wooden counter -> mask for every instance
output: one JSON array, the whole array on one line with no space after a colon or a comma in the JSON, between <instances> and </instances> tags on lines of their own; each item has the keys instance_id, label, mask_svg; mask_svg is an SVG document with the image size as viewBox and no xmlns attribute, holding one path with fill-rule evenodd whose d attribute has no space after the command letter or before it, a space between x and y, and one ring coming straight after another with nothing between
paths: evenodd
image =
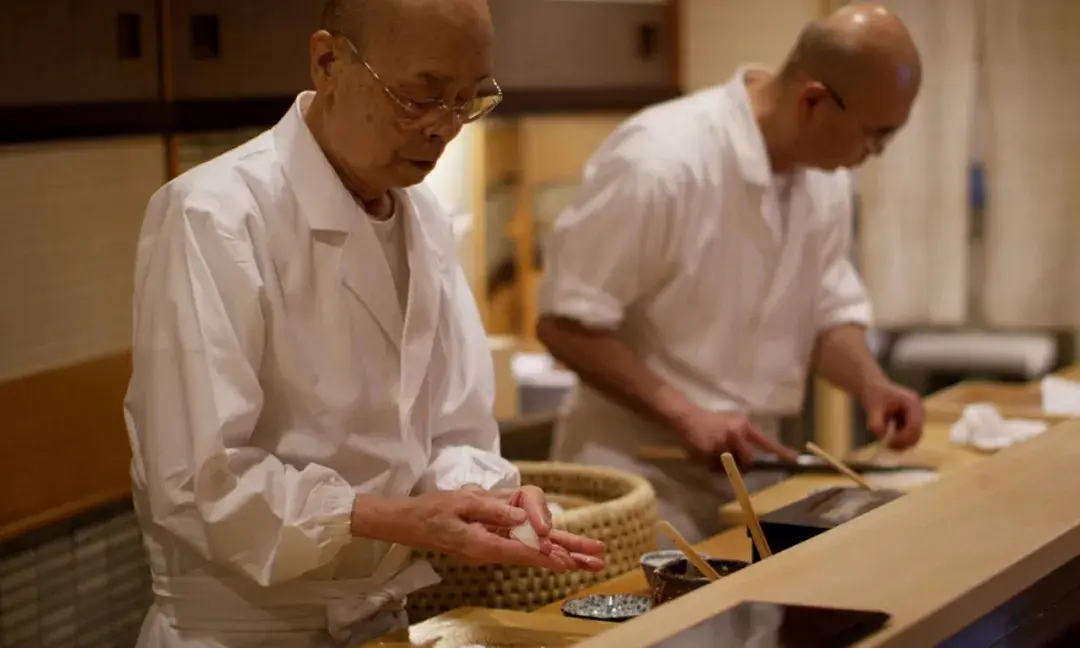
<instances>
[{"instance_id":1,"label":"wooden counter","mask_svg":"<svg viewBox=\"0 0 1080 648\"><path fill-rule=\"evenodd\" d=\"M584 648L650 646L742 600L758 600L883 610L894 616L888 627L859 646L934 646L1080 555L1080 438L1080 421L1065 422L1037 438L970 465L941 480L731 576L580 644Z\"/></svg>"}]
</instances>

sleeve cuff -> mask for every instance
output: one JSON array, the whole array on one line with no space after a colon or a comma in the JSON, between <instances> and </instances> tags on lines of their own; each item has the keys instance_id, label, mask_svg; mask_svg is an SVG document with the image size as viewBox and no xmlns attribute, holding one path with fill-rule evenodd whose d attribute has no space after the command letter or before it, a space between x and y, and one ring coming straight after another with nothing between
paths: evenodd
<instances>
[{"instance_id":1,"label":"sleeve cuff","mask_svg":"<svg viewBox=\"0 0 1080 648\"><path fill-rule=\"evenodd\" d=\"M819 333L829 330L838 326L855 324L869 328L872 324L872 312L868 301L833 309L822 317L818 329Z\"/></svg>"},{"instance_id":2,"label":"sleeve cuff","mask_svg":"<svg viewBox=\"0 0 1080 648\"><path fill-rule=\"evenodd\" d=\"M474 484L485 490L520 488L520 473L512 463L494 453L469 446L451 446L441 450L429 466L422 479L421 488L424 492L447 491L457 490L468 484Z\"/></svg>"},{"instance_id":3,"label":"sleeve cuff","mask_svg":"<svg viewBox=\"0 0 1080 648\"><path fill-rule=\"evenodd\" d=\"M623 319L623 313L620 308L579 297L559 300L555 303L541 303L540 309L541 314L567 318L575 321L588 328L598 329L613 330L617 328Z\"/></svg>"},{"instance_id":4,"label":"sleeve cuff","mask_svg":"<svg viewBox=\"0 0 1080 648\"><path fill-rule=\"evenodd\" d=\"M306 520L307 533L315 538L324 552L335 552L352 540L352 515L356 497L354 489L341 479L340 483L335 482L323 484L312 491L308 501L312 511Z\"/></svg>"}]
</instances>

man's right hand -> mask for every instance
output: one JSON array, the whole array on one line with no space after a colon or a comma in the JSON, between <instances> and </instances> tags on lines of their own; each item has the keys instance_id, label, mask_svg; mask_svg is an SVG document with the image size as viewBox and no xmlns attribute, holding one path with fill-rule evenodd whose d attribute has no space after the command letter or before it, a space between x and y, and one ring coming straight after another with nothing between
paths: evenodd
<instances>
[{"instance_id":1,"label":"man's right hand","mask_svg":"<svg viewBox=\"0 0 1080 648\"><path fill-rule=\"evenodd\" d=\"M582 569L566 551L552 552L552 542L543 543L540 550L533 549L512 538L490 529L507 529L526 522L527 514L523 508L511 506L502 495L469 489L456 491L437 492L391 501L365 496L358 496L353 517L353 535L444 553L468 565L502 564L538 567L559 572Z\"/></svg>"},{"instance_id":2,"label":"man's right hand","mask_svg":"<svg viewBox=\"0 0 1080 648\"><path fill-rule=\"evenodd\" d=\"M746 415L735 412L715 412L699 409L683 419L680 423L677 430L696 455L714 468L721 466L720 458L724 452L731 452L741 466L750 465L758 453L763 451L777 455L782 460L795 461L799 455L796 451L764 435L750 420Z\"/></svg>"}]
</instances>

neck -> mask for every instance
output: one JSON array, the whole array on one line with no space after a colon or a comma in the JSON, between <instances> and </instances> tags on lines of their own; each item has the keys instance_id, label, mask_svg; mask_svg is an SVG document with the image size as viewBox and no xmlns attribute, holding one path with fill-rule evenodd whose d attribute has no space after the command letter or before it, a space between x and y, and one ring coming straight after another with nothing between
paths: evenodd
<instances>
[{"instance_id":1,"label":"neck","mask_svg":"<svg viewBox=\"0 0 1080 648\"><path fill-rule=\"evenodd\" d=\"M316 94L304 115L305 121L316 142L345 187L364 208L369 213L375 216L386 209L382 205L391 204L389 188L365 180L360 173L351 168L334 150L326 133L326 112L328 108L323 95Z\"/></svg>"},{"instance_id":2,"label":"neck","mask_svg":"<svg viewBox=\"0 0 1080 648\"><path fill-rule=\"evenodd\" d=\"M780 99L782 91L775 76L766 77L747 75L747 91L753 112L764 141L771 168L774 173L786 173L795 167L795 158L791 151L785 125L785 120L780 108L781 104Z\"/></svg>"}]
</instances>

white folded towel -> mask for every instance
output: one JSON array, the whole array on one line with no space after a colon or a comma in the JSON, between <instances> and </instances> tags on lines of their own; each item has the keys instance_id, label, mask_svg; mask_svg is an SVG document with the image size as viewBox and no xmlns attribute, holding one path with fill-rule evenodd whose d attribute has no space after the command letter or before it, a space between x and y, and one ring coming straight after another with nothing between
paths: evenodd
<instances>
[{"instance_id":1,"label":"white folded towel","mask_svg":"<svg viewBox=\"0 0 1080 648\"><path fill-rule=\"evenodd\" d=\"M982 451L991 452L999 450L1039 435L1047 429L1047 424L1043 421L1020 419L1004 419L992 403L973 403L964 408L961 418L950 428L950 442L959 445L969 445Z\"/></svg>"},{"instance_id":2,"label":"white folded towel","mask_svg":"<svg viewBox=\"0 0 1080 648\"><path fill-rule=\"evenodd\" d=\"M1041 381L1042 403L1042 409L1047 415L1080 416L1080 383L1054 376L1047 376Z\"/></svg>"}]
</instances>

